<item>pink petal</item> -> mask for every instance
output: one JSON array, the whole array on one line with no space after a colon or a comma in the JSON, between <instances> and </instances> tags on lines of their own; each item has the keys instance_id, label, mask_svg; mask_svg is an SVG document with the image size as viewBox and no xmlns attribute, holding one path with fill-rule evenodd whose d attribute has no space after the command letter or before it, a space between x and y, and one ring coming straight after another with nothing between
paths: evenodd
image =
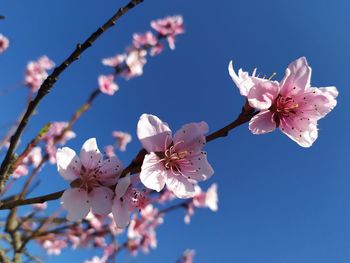
<instances>
[{"instance_id":1,"label":"pink petal","mask_svg":"<svg viewBox=\"0 0 350 263\"><path fill-rule=\"evenodd\" d=\"M148 188L154 190L158 192L162 190L164 188L166 175L165 168L163 164L161 163L159 158L156 154L152 152L152 153L146 155L143 161L142 167L141 168L140 179L143 184Z\"/></svg>"},{"instance_id":2,"label":"pink petal","mask_svg":"<svg viewBox=\"0 0 350 263\"><path fill-rule=\"evenodd\" d=\"M99 150L97 144L96 140L95 138L91 138L84 143L80 152L80 159L84 167L88 169L93 169L97 167L101 161L102 159L102 155Z\"/></svg>"},{"instance_id":3,"label":"pink petal","mask_svg":"<svg viewBox=\"0 0 350 263\"><path fill-rule=\"evenodd\" d=\"M328 87L324 88L310 88L306 93L298 95L299 105L299 109L301 113L304 117L311 118L320 119L326 115L335 107L337 103L336 99L338 92L335 87Z\"/></svg>"},{"instance_id":4,"label":"pink petal","mask_svg":"<svg viewBox=\"0 0 350 263\"><path fill-rule=\"evenodd\" d=\"M162 151L169 146L172 142L171 134L172 134L170 129L167 124L161 121L157 116L148 114L142 114L139 120L137 127L137 135L143 146L148 152L153 152Z\"/></svg>"},{"instance_id":5,"label":"pink petal","mask_svg":"<svg viewBox=\"0 0 350 263\"><path fill-rule=\"evenodd\" d=\"M76 154L75 151L67 147L65 147L61 149L58 149L56 153L57 163L57 167L58 171L65 180L72 181L78 178L81 168L81 163L79 158Z\"/></svg>"},{"instance_id":6,"label":"pink petal","mask_svg":"<svg viewBox=\"0 0 350 263\"><path fill-rule=\"evenodd\" d=\"M207 123L203 121L203 122L194 123L190 123L183 126L175 133L174 138L173 140L177 150L179 151L184 150L199 151L202 149L206 142L204 134L208 132L209 128Z\"/></svg>"},{"instance_id":7,"label":"pink petal","mask_svg":"<svg viewBox=\"0 0 350 263\"><path fill-rule=\"evenodd\" d=\"M187 178L188 179L192 179L198 181L203 181L209 179L214 173L214 171L210 164L209 164L207 160L207 156L206 152L201 152L197 154L196 154L189 159L191 165L189 168L187 165L181 166L180 164L180 168L182 172ZM188 172L186 171L191 170Z\"/></svg>"},{"instance_id":8,"label":"pink petal","mask_svg":"<svg viewBox=\"0 0 350 263\"><path fill-rule=\"evenodd\" d=\"M120 198L124 196L128 188L131 183L131 179L130 176L126 176L124 177L119 179L116 186L115 191L115 196L116 198Z\"/></svg>"},{"instance_id":9,"label":"pink petal","mask_svg":"<svg viewBox=\"0 0 350 263\"><path fill-rule=\"evenodd\" d=\"M107 215L111 212L112 206L112 202L114 194L112 190L106 187L96 187L98 188L93 188L91 192L89 194L89 200L90 198L92 212L95 214L102 215Z\"/></svg>"},{"instance_id":10,"label":"pink petal","mask_svg":"<svg viewBox=\"0 0 350 263\"><path fill-rule=\"evenodd\" d=\"M281 119L280 128L283 133L303 147L310 147L317 138L318 136L318 132L316 122L313 120L301 117L296 117L294 118L283 118Z\"/></svg>"},{"instance_id":11,"label":"pink petal","mask_svg":"<svg viewBox=\"0 0 350 263\"><path fill-rule=\"evenodd\" d=\"M189 198L193 197L195 194L195 188L193 184L186 178L180 175L178 176L173 175L169 173L168 172L168 176L166 182L168 189L174 193L178 198L183 198L181 199Z\"/></svg>"},{"instance_id":12,"label":"pink petal","mask_svg":"<svg viewBox=\"0 0 350 263\"><path fill-rule=\"evenodd\" d=\"M66 209L68 213L66 217L67 217L68 220L73 221L77 221L86 217L89 212L90 208L90 203L88 197L88 193L85 191L78 188L71 188L66 190L63 194L61 198L61 202L62 206Z\"/></svg>"},{"instance_id":13,"label":"pink petal","mask_svg":"<svg viewBox=\"0 0 350 263\"><path fill-rule=\"evenodd\" d=\"M130 221L128 208L126 204L127 203L123 201L119 198L114 198L112 209L112 213L116 224L119 228L124 228L128 225Z\"/></svg>"},{"instance_id":14,"label":"pink petal","mask_svg":"<svg viewBox=\"0 0 350 263\"><path fill-rule=\"evenodd\" d=\"M301 57L290 64L286 70L285 76L283 80L281 82L281 92L280 90L281 95L282 95L286 97L304 92L309 86L310 88L311 69L308 65L307 61L305 57Z\"/></svg>"},{"instance_id":15,"label":"pink petal","mask_svg":"<svg viewBox=\"0 0 350 263\"><path fill-rule=\"evenodd\" d=\"M114 185L117 181L120 175L123 170L123 166L120 160L115 156L111 156L102 162L100 170L102 174L100 176L100 180L104 185L109 186Z\"/></svg>"},{"instance_id":16,"label":"pink petal","mask_svg":"<svg viewBox=\"0 0 350 263\"><path fill-rule=\"evenodd\" d=\"M233 67L233 63L231 60L228 67L229 74L231 77L236 86L238 87L242 96L247 96L250 90L254 85L253 81L252 81L251 77L248 72L245 72L241 69L239 69L238 74L238 76L235 72ZM255 76L256 69L254 69L252 76L252 77L256 77Z\"/></svg>"},{"instance_id":17,"label":"pink petal","mask_svg":"<svg viewBox=\"0 0 350 263\"><path fill-rule=\"evenodd\" d=\"M218 199L217 188L217 184L213 183L207 191L206 196L206 201L205 199L206 206L214 212L218 210Z\"/></svg>"},{"instance_id":18,"label":"pink petal","mask_svg":"<svg viewBox=\"0 0 350 263\"><path fill-rule=\"evenodd\" d=\"M255 79L255 84L250 90L247 97L248 100L250 105L256 109L261 110L266 110L266 109L270 108L274 100L278 95L279 91L279 87L278 83L273 81L259 80Z\"/></svg>"},{"instance_id":19,"label":"pink petal","mask_svg":"<svg viewBox=\"0 0 350 263\"><path fill-rule=\"evenodd\" d=\"M268 110L264 111L262 111L251 119L249 123L249 130L254 134L262 134L266 133L271 132L276 128L276 124L273 120L272 113Z\"/></svg>"}]
</instances>

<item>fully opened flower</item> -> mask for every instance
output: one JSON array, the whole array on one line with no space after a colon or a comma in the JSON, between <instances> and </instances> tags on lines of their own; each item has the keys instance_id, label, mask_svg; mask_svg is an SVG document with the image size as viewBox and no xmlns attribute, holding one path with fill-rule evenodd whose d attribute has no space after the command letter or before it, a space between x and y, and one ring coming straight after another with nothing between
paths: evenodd
<instances>
[{"instance_id":1,"label":"fully opened flower","mask_svg":"<svg viewBox=\"0 0 350 263\"><path fill-rule=\"evenodd\" d=\"M103 157L98 148L95 138L91 138L83 144L79 157L72 149L65 147L57 150L57 164L58 170L62 177L70 182L73 187L65 191L62 196L62 205L68 212L67 219L73 221L79 220L86 217L91 209L94 214L105 215L111 213L112 201L114 194L110 187L116 183L122 170L122 165L118 158L115 156L103 160Z\"/></svg>"},{"instance_id":2,"label":"fully opened flower","mask_svg":"<svg viewBox=\"0 0 350 263\"><path fill-rule=\"evenodd\" d=\"M336 99L338 92L335 87L314 88L310 86L311 70L305 57L301 57L290 64L286 70L285 76L281 82L267 80L254 77L247 77L247 80L238 84L236 83L240 90L246 89L248 102L251 106L260 111L260 113L253 117L249 124L249 129L255 134L261 134L270 132L279 127L283 133L303 147L310 147L318 136L317 121L322 118L336 106Z\"/></svg>"},{"instance_id":3,"label":"fully opened flower","mask_svg":"<svg viewBox=\"0 0 350 263\"><path fill-rule=\"evenodd\" d=\"M120 228L124 228L130 223L130 218L129 213L134 209L142 210L148 203L147 199L144 194L135 188L133 188L131 184L131 180L130 175L119 179L115 189L115 196L113 202L112 213L117 226Z\"/></svg>"},{"instance_id":4,"label":"fully opened flower","mask_svg":"<svg viewBox=\"0 0 350 263\"><path fill-rule=\"evenodd\" d=\"M206 154L202 149L206 142L204 134L208 132L208 125L204 122L186 124L172 136L172 132L166 123L162 122L156 115L144 114L140 118L137 128L137 135L143 146L148 152L144 159L141 170L140 177L141 182L148 188L155 190L159 192L163 189L165 185L179 198L186 198L193 197L195 193L195 183L199 181L204 181L211 177L214 171L208 162Z\"/></svg>"}]
</instances>

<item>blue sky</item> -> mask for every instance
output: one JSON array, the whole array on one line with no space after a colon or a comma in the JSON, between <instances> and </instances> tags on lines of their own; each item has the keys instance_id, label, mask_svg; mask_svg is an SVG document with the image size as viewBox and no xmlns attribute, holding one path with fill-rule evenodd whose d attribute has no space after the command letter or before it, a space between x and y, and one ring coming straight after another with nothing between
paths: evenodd
<instances>
[{"instance_id":1,"label":"blue sky","mask_svg":"<svg viewBox=\"0 0 350 263\"><path fill-rule=\"evenodd\" d=\"M228 76L227 64L232 58L237 66L248 70L258 67L258 72L268 75L277 71L276 79L282 79L286 65L300 56L306 56L313 70L312 86L336 86L340 93L336 109L319 122L319 138L311 148L303 149L278 131L262 136L251 135L246 125L238 128L230 136L207 145L208 157L215 170L215 174L210 181L203 184L204 189L215 181L219 187L219 211L198 210L190 225L183 224L183 211L176 212L167 217L158 232L159 246L146 257L142 255L136 258L124 255L123 262L173 262L187 248L197 249L196 262L215 262L256 263L348 263L350 256L350 223L349 132L349 105L350 18L348 14L350 3L344 0L329 1L323 0L219 1L146 1L125 16L116 27L105 33L60 79L52 91L45 99L32 119L23 139L24 144L49 120L66 121L97 84L97 75L111 72L100 64L101 59L121 52L130 43L133 32L146 32L152 19L175 14L183 14L187 33L179 37L175 51L166 50L161 56L148 59L143 76L129 81L119 80L120 90L112 97L100 96L92 108L74 127L78 137L68 144L77 151L87 138L96 137L100 146L112 143L111 130L129 131L134 138L126 153L117 155L127 164L140 148L140 144L136 139L135 129L138 118L144 112L157 115L175 129L188 122L206 120L213 131L231 122L239 112L244 101ZM58 63L69 55L76 43L81 42L126 1L99 0L77 1L17 1L3 0L0 5L5 20L0 21L0 31L11 39L11 47L0 59L1 74L0 87L6 88L21 83L26 62L45 54ZM2 111L0 125L13 121L22 110L27 92L26 88L19 88L0 99ZM42 184L32 195L37 195L63 189L68 185L57 173L55 167L45 166L40 178ZM66 250L61 257L47 257L45 262L82 261L95 255L93 250L75 251Z\"/></svg>"}]
</instances>

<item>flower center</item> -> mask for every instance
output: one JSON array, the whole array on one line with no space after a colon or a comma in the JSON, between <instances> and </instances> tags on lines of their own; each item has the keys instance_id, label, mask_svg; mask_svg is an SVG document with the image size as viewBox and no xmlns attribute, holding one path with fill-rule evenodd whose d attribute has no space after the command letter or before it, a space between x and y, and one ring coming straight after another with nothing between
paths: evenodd
<instances>
[{"instance_id":1,"label":"flower center","mask_svg":"<svg viewBox=\"0 0 350 263\"><path fill-rule=\"evenodd\" d=\"M162 155L162 162L167 170L171 170L171 172L175 175L180 175L182 174L181 169L180 167L184 165L190 165L190 161L186 159L190 154L188 150L177 151L176 148L179 144L183 143L183 141L179 141L165 150L164 155L163 157Z\"/></svg>"},{"instance_id":2,"label":"flower center","mask_svg":"<svg viewBox=\"0 0 350 263\"><path fill-rule=\"evenodd\" d=\"M284 117L288 117L292 114L296 114L299 107L299 104L295 102L293 98L289 97L284 97L280 95L279 94L275 102L269 109L273 114L274 121L276 122L276 123L278 127L280 123L280 119Z\"/></svg>"},{"instance_id":3,"label":"flower center","mask_svg":"<svg viewBox=\"0 0 350 263\"><path fill-rule=\"evenodd\" d=\"M128 202L131 207L135 208L140 210L146 207L149 202L145 195L143 193L136 189L131 187L129 187L126 192L124 196L122 197L124 202L125 201Z\"/></svg>"}]
</instances>

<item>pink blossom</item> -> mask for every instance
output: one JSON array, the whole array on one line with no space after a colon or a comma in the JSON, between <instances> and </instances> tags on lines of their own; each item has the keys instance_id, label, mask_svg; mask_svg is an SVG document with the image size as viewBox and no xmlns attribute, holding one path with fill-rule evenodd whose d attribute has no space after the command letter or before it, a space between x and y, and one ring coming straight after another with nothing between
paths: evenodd
<instances>
[{"instance_id":1,"label":"pink blossom","mask_svg":"<svg viewBox=\"0 0 350 263\"><path fill-rule=\"evenodd\" d=\"M159 192L163 189L165 185L179 198L189 198L195 196L195 191L194 182L203 181L211 177L214 172L207 160L206 152L201 151L206 142L204 134L208 132L208 126L206 122L192 123L185 125L172 136L172 132L166 123L162 122L158 117L148 114L143 114L140 118L137 127L137 135L143 146L148 152L144 159L141 169L140 178L141 182L148 188Z\"/></svg>"},{"instance_id":2,"label":"pink blossom","mask_svg":"<svg viewBox=\"0 0 350 263\"><path fill-rule=\"evenodd\" d=\"M281 82L267 80L252 77L246 81L254 84L247 89L247 98L250 106L260 111L257 115L252 118L249 124L249 128L253 134L262 134L271 132L278 127L283 133L303 147L310 147L318 136L317 121L329 113L336 105L336 99L338 92L335 87L315 88L310 86L311 70L305 57L301 57L290 64L286 70L285 76ZM238 85L241 91L243 89Z\"/></svg>"},{"instance_id":3,"label":"pink blossom","mask_svg":"<svg viewBox=\"0 0 350 263\"><path fill-rule=\"evenodd\" d=\"M113 145L108 145L104 147L105 154L108 158L109 157L115 156L114 147Z\"/></svg>"},{"instance_id":4,"label":"pink blossom","mask_svg":"<svg viewBox=\"0 0 350 263\"><path fill-rule=\"evenodd\" d=\"M119 150L124 152L126 149L127 144L131 142L132 138L132 137L129 133L120 131L114 131L113 130L112 135L117 141L116 143Z\"/></svg>"},{"instance_id":5,"label":"pink blossom","mask_svg":"<svg viewBox=\"0 0 350 263\"><path fill-rule=\"evenodd\" d=\"M29 170L28 172L28 166L25 164L21 164L19 165L18 165L12 175L13 177L13 178L17 179L28 174Z\"/></svg>"},{"instance_id":6,"label":"pink blossom","mask_svg":"<svg viewBox=\"0 0 350 263\"><path fill-rule=\"evenodd\" d=\"M61 250L67 246L67 244L65 240L45 240L42 245L46 250L49 255L59 255L61 254Z\"/></svg>"},{"instance_id":7,"label":"pink blossom","mask_svg":"<svg viewBox=\"0 0 350 263\"><path fill-rule=\"evenodd\" d=\"M39 147L34 147L27 156L23 159L23 163L27 164L31 164L35 167L38 167L42 160L42 155L41 148Z\"/></svg>"},{"instance_id":8,"label":"pink blossom","mask_svg":"<svg viewBox=\"0 0 350 263\"><path fill-rule=\"evenodd\" d=\"M195 255L195 250L191 249L186 249L188 250L185 250L179 261L179 263L192 263L194 262L193 259Z\"/></svg>"},{"instance_id":9,"label":"pink blossom","mask_svg":"<svg viewBox=\"0 0 350 263\"><path fill-rule=\"evenodd\" d=\"M37 92L43 82L48 76L47 70L53 69L52 68L56 65L46 56L42 56L36 61L30 61L27 65L26 71L25 74L25 85L27 85L32 91L33 92Z\"/></svg>"},{"instance_id":10,"label":"pink blossom","mask_svg":"<svg viewBox=\"0 0 350 263\"><path fill-rule=\"evenodd\" d=\"M128 69L125 71L123 71L123 76L128 79L135 77L140 76L143 74L143 66L147 63L146 59L147 51L145 50L131 50L127 55L126 62L127 67L128 65Z\"/></svg>"},{"instance_id":11,"label":"pink blossom","mask_svg":"<svg viewBox=\"0 0 350 263\"><path fill-rule=\"evenodd\" d=\"M238 75L236 74L234 70L232 61L231 60L228 67L229 73L230 75L235 84L239 89L242 96L247 96L250 90L254 85L253 79L256 77L256 67L253 71L252 75L250 76L248 72L246 72L239 68Z\"/></svg>"},{"instance_id":12,"label":"pink blossom","mask_svg":"<svg viewBox=\"0 0 350 263\"><path fill-rule=\"evenodd\" d=\"M203 192L200 188L199 186L196 194L193 199L193 203L195 207L207 207L214 212L216 212L218 209L218 204L217 206L218 201L217 186L215 183L211 185L207 191L208 192Z\"/></svg>"},{"instance_id":13,"label":"pink blossom","mask_svg":"<svg viewBox=\"0 0 350 263\"><path fill-rule=\"evenodd\" d=\"M103 59L102 62L103 65L113 67L117 67L121 65L121 64L125 62L126 56L125 54L119 54L115 56Z\"/></svg>"},{"instance_id":14,"label":"pink blossom","mask_svg":"<svg viewBox=\"0 0 350 263\"><path fill-rule=\"evenodd\" d=\"M158 39L157 38L151 31L148 31L142 34L133 34L133 45L137 48L146 48L149 46L151 47L156 45L158 43Z\"/></svg>"},{"instance_id":15,"label":"pink blossom","mask_svg":"<svg viewBox=\"0 0 350 263\"><path fill-rule=\"evenodd\" d=\"M107 261L102 258L100 258L96 256L95 256L90 260L85 260L84 263L104 263Z\"/></svg>"},{"instance_id":16,"label":"pink blossom","mask_svg":"<svg viewBox=\"0 0 350 263\"><path fill-rule=\"evenodd\" d=\"M76 137L76 135L73 131L69 130L64 132L63 136L61 136L64 129L68 126L68 122L53 122L50 126L49 130L48 131L43 137L43 139L46 143L46 150L49 155L49 159L52 164L56 163L56 150L57 152L56 144L64 145L68 140L69 140Z\"/></svg>"},{"instance_id":17,"label":"pink blossom","mask_svg":"<svg viewBox=\"0 0 350 263\"><path fill-rule=\"evenodd\" d=\"M100 75L98 79L99 89L102 93L104 93L108 95L112 95L119 89L118 85L114 82L114 76L112 75Z\"/></svg>"},{"instance_id":18,"label":"pink blossom","mask_svg":"<svg viewBox=\"0 0 350 263\"><path fill-rule=\"evenodd\" d=\"M135 188L131 187L131 182L130 175L119 179L115 189L115 198L114 196L112 211L116 224L119 228L123 228L127 226L131 220L129 215L131 210L136 209L142 210L147 204L147 198L140 191Z\"/></svg>"},{"instance_id":19,"label":"pink blossom","mask_svg":"<svg viewBox=\"0 0 350 263\"><path fill-rule=\"evenodd\" d=\"M48 205L47 206L47 202L43 202L45 203L40 203L34 204L32 205L35 210L40 211L44 210L46 209Z\"/></svg>"},{"instance_id":20,"label":"pink blossom","mask_svg":"<svg viewBox=\"0 0 350 263\"><path fill-rule=\"evenodd\" d=\"M122 171L122 167L121 163L117 157L112 157L104 160L97 146L96 139L92 138L85 142L78 157L74 151L67 147L57 150L57 164L58 170L62 177L70 182L76 187L65 190L61 198L62 206L68 211L67 220L76 221L86 217L90 210L95 214L106 215L111 212L113 192L109 187L115 184Z\"/></svg>"},{"instance_id":21,"label":"pink blossom","mask_svg":"<svg viewBox=\"0 0 350 263\"><path fill-rule=\"evenodd\" d=\"M4 52L9 46L9 41L7 37L6 37L2 34L0 34L0 54Z\"/></svg>"},{"instance_id":22,"label":"pink blossom","mask_svg":"<svg viewBox=\"0 0 350 263\"><path fill-rule=\"evenodd\" d=\"M184 29L183 20L182 16L176 15L178 16L169 16L165 18L156 20L151 22L151 27L158 32L161 36L166 37L170 48L175 50L175 37L180 34L184 34Z\"/></svg>"}]
</instances>

